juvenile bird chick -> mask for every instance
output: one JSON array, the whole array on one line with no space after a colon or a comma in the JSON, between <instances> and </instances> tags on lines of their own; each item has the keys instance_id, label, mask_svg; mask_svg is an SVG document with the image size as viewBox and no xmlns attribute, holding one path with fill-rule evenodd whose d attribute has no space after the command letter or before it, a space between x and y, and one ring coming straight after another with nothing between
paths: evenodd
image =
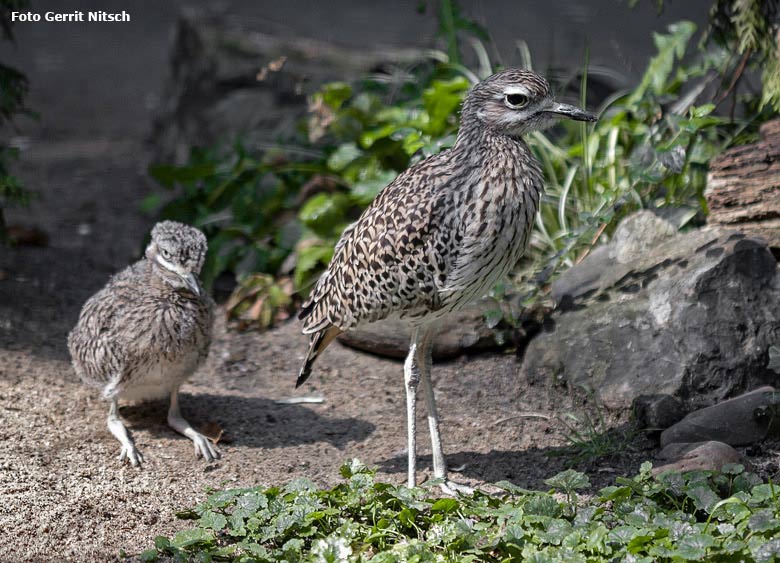
<instances>
[{"instance_id":1,"label":"juvenile bird chick","mask_svg":"<svg viewBox=\"0 0 780 563\"><path fill-rule=\"evenodd\" d=\"M197 229L174 221L163 221L154 226L144 258L111 278L107 285L88 300L83 307L77 324L68 336L68 346L76 373L85 384L100 389L103 397L110 402L107 424L110 431L121 443L120 461L128 460L135 467L144 460L118 414L118 399L141 401L171 396L167 420L170 426L193 441L196 454L210 462L221 456L207 438L196 431L181 415L178 398L179 388L208 355L213 314L213 301L204 291L198 279L207 251L206 237Z\"/></svg>"}]
</instances>

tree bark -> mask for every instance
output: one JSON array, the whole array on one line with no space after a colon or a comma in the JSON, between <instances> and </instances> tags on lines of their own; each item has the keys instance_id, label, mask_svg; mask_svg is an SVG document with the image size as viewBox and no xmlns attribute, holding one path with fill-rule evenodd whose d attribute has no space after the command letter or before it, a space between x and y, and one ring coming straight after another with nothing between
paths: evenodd
<instances>
[{"instance_id":1,"label":"tree bark","mask_svg":"<svg viewBox=\"0 0 780 563\"><path fill-rule=\"evenodd\" d=\"M751 236L758 236L767 240L772 247L780 247L780 120L765 123L760 130L760 142L731 148L711 161L705 197L709 207L708 223L734 227Z\"/></svg>"}]
</instances>

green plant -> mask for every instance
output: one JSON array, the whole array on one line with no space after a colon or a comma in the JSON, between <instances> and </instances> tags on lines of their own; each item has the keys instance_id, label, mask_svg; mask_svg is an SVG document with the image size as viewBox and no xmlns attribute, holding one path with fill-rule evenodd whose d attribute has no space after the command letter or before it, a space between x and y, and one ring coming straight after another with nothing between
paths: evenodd
<instances>
[{"instance_id":1,"label":"green plant","mask_svg":"<svg viewBox=\"0 0 780 563\"><path fill-rule=\"evenodd\" d=\"M579 414L567 413L561 415L557 418L564 428L562 434L567 444L565 450L556 455L566 455L571 466L587 461L591 461L606 457L616 456L626 451L636 436L635 428L631 427L627 429L611 429L604 418L604 409L597 405L594 413L584 412Z\"/></svg>"},{"instance_id":2,"label":"green plant","mask_svg":"<svg viewBox=\"0 0 780 563\"><path fill-rule=\"evenodd\" d=\"M15 116L19 114L30 114L23 103L28 91L28 82L24 74L12 67L0 63L0 128L10 124ZM29 203L30 194L16 177L11 174L10 169L11 162L17 158L18 154L17 149L0 144L0 242L7 242L7 235L3 209L13 205L25 205ZM0 27L2 31L2 38L8 41L14 41L11 19L11 12L26 8L29 3L25 0L0 0Z\"/></svg>"},{"instance_id":3,"label":"green plant","mask_svg":"<svg viewBox=\"0 0 780 563\"><path fill-rule=\"evenodd\" d=\"M720 561L769 562L780 558L780 502L774 485L746 472L741 465L726 465L721 472L668 473L653 478L650 463L643 464L639 475L633 478L617 477L617 483L585 497L577 493L590 488L588 476L570 469L545 481L551 491L527 491L507 482L496 483L501 492L493 495L478 491L470 496L437 499L429 488L407 488L374 481L374 472L355 460L340 469L345 481L331 489L321 489L301 478L282 487L238 489L211 492L202 504L176 514L181 518L193 520L196 526L178 532L172 537L156 537L155 547L140 554L141 561L154 561L163 556L178 561L207 561L254 562L357 561L387 562L396 561L583 562L634 561L641 562Z\"/></svg>"}]
</instances>

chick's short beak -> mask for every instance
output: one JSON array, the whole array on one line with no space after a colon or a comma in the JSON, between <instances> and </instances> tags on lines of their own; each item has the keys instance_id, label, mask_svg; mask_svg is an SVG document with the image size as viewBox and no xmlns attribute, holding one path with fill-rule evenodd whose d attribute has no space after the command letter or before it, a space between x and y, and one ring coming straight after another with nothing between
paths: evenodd
<instances>
[{"instance_id":1,"label":"chick's short beak","mask_svg":"<svg viewBox=\"0 0 780 563\"><path fill-rule=\"evenodd\" d=\"M566 118L578 121L583 121L594 122L598 120L598 116L593 113L584 110L573 105L561 103L554 103L552 107L546 111L560 116Z\"/></svg>"},{"instance_id":2,"label":"chick's short beak","mask_svg":"<svg viewBox=\"0 0 780 563\"><path fill-rule=\"evenodd\" d=\"M180 274L181 277L186 284L189 289L197 296L199 296L201 291L197 280L195 276L191 273L185 274Z\"/></svg>"}]
</instances>

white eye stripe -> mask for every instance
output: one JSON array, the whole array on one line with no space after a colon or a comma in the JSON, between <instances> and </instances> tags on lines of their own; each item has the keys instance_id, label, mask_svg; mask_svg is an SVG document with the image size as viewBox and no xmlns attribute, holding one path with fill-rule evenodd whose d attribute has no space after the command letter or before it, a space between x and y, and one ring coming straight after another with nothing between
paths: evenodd
<instances>
[{"instance_id":1,"label":"white eye stripe","mask_svg":"<svg viewBox=\"0 0 780 563\"><path fill-rule=\"evenodd\" d=\"M505 88L503 92L504 96L515 94L520 94L525 96L530 97L529 91L525 87L519 86L510 86Z\"/></svg>"},{"instance_id":2,"label":"white eye stripe","mask_svg":"<svg viewBox=\"0 0 780 563\"><path fill-rule=\"evenodd\" d=\"M183 269L173 264L164 258L161 254L156 254L156 260L160 265L169 270L175 273L182 275L186 273Z\"/></svg>"}]
</instances>

